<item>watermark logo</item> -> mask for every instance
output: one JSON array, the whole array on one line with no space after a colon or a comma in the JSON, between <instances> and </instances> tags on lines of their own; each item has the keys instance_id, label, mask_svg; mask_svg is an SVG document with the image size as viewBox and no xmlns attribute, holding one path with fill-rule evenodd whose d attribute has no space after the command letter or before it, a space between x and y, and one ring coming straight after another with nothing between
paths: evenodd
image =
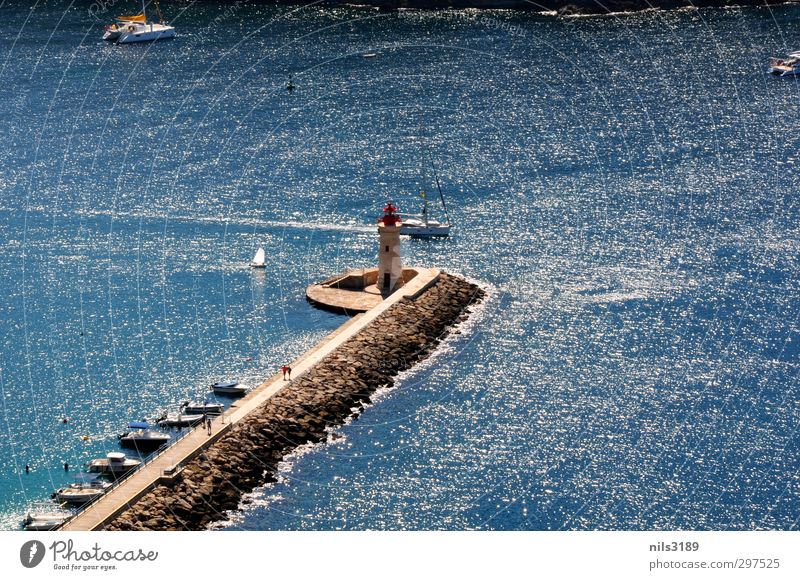
<instances>
[{"instance_id":1,"label":"watermark logo","mask_svg":"<svg viewBox=\"0 0 800 580\"><path fill-rule=\"evenodd\" d=\"M27 568L34 568L42 562L46 551L45 546L41 541L35 540L30 540L23 544L20 550L20 560L23 566Z\"/></svg>"}]
</instances>

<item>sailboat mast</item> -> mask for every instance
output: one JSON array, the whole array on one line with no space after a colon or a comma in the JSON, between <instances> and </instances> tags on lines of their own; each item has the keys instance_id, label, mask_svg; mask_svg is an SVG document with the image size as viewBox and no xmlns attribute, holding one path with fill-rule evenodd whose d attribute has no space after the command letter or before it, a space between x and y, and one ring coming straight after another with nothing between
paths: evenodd
<instances>
[{"instance_id":1,"label":"sailboat mast","mask_svg":"<svg viewBox=\"0 0 800 580\"><path fill-rule=\"evenodd\" d=\"M440 197L448 226L450 223L449 214L448 214L445 201L443 195L435 165L433 161L433 157L429 149L428 153L434 175L435 180Z\"/></svg>"},{"instance_id":2,"label":"sailboat mast","mask_svg":"<svg viewBox=\"0 0 800 580\"><path fill-rule=\"evenodd\" d=\"M159 20L160 23L164 24L164 20L163 15L160 9L159 1L157 0L153 0Z\"/></svg>"}]
</instances>

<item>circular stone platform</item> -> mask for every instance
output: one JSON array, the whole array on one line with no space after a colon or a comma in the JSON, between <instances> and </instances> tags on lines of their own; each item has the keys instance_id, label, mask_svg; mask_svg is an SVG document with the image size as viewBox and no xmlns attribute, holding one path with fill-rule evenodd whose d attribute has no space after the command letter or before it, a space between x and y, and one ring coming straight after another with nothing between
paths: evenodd
<instances>
[{"instance_id":1,"label":"circular stone platform","mask_svg":"<svg viewBox=\"0 0 800 580\"><path fill-rule=\"evenodd\" d=\"M386 298L376 286L378 269L376 268L350 270L310 286L306 290L306 298L313 305L323 309L350 315L366 312L379 304ZM403 279L405 284L417 276L418 270L411 268L403 268Z\"/></svg>"}]
</instances>

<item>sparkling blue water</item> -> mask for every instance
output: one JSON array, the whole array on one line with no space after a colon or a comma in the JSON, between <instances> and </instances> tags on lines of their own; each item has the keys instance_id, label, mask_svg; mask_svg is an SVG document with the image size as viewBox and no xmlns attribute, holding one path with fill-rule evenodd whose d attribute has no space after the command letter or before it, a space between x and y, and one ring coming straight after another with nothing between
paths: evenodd
<instances>
[{"instance_id":1,"label":"sparkling blue water","mask_svg":"<svg viewBox=\"0 0 800 580\"><path fill-rule=\"evenodd\" d=\"M407 374L332 443L301 452L282 466L280 482L254 493L227 529L796 529L799 517L798 284L798 83L765 75L766 58L799 48L800 8L714 10L566 20L505 12L402 12L181 2L162 3L180 33L173 41L118 47L98 40L111 12L92 18L89 1L0 3L0 411L0 522L14 530L29 502L48 497L82 462L112 450L125 425L206 393L209 382L228 377L255 385L343 322L343 318L311 309L304 301L304 285L352 266L371 265L375 259L374 217L387 196L409 211L418 205L417 190L432 187L429 154L435 161L456 227L449 241L406 243L406 262L441 267L485 284L490 298L432 359ZM266 274L245 266L259 244L268 250ZM116 2L112 13L131 11L130 2Z\"/></svg>"}]
</instances>

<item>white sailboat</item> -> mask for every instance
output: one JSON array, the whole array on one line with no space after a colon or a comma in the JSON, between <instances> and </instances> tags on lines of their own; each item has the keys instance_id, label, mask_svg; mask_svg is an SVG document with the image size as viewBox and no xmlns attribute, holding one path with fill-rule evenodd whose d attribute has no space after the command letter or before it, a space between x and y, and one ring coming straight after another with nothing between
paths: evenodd
<instances>
[{"instance_id":1,"label":"white sailboat","mask_svg":"<svg viewBox=\"0 0 800 580\"><path fill-rule=\"evenodd\" d=\"M418 238L446 237L449 236L451 226L449 220L444 224L437 220L429 217L427 195L424 191L420 193L424 200L423 207L420 214L399 214L402 219L399 233L402 235L407 235Z\"/></svg>"},{"instance_id":2,"label":"white sailboat","mask_svg":"<svg viewBox=\"0 0 800 580\"><path fill-rule=\"evenodd\" d=\"M437 188L446 220L445 224L430 217L428 209L428 197L426 191L421 191L420 194L424 201L422 210L420 214L399 214L402 219L399 233L402 235L408 235L412 237L419 238L449 237L451 225L444 198L436 170L431 156L431 164Z\"/></svg>"},{"instance_id":3,"label":"white sailboat","mask_svg":"<svg viewBox=\"0 0 800 580\"><path fill-rule=\"evenodd\" d=\"M259 247L255 254L253 259L249 266L252 268L265 268L265 251L263 247Z\"/></svg>"},{"instance_id":4,"label":"white sailboat","mask_svg":"<svg viewBox=\"0 0 800 580\"><path fill-rule=\"evenodd\" d=\"M158 0L154 0L155 7L159 17L159 24L147 20L146 9L146 0L142 0L142 12L134 16L120 16L115 19L115 23L105 27L103 39L123 44L127 43L151 41L175 37L175 28L164 23L164 20L159 7Z\"/></svg>"}]
</instances>

